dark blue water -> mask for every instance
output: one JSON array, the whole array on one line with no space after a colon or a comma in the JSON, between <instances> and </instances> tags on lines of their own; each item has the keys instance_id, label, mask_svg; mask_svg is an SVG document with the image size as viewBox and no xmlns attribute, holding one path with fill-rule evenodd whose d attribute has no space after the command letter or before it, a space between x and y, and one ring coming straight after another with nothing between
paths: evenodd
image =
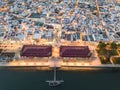
<instances>
[{"instance_id":1,"label":"dark blue water","mask_svg":"<svg viewBox=\"0 0 120 90\"><path fill-rule=\"evenodd\" d=\"M47 80L53 79L53 71L42 71L20 70L16 70L0 69L0 90L120 90L120 72L104 71L58 71L57 73L58 79L64 79L65 82L60 86L56 87L50 87L49 88L48 83L44 82Z\"/></svg>"}]
</instances>

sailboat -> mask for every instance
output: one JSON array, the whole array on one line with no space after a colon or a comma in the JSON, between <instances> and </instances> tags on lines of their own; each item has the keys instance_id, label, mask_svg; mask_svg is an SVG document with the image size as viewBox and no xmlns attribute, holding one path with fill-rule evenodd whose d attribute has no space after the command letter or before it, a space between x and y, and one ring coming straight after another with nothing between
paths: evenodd
<instances>
[{"instance_id":1,"label":"sailboat","mask_svg":"<svg viewBox=\"0 0 120 90\"><path fill-rule=\"evenodd\" d=\"M54 79L52 80L47 80L46 82L50 83L49 84L49 86L56 86L61 85L61 83L65 81L61 80L56 80L56 67L54 67Z\"/></svg>"}]
</instances>

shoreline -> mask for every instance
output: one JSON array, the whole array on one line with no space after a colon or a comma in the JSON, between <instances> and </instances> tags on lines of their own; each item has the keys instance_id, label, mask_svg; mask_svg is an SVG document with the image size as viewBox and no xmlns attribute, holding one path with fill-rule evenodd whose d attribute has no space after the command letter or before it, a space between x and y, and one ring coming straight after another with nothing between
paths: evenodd
<instances>
[{"instance_id":1,"label":"shoreline","mask_svg":"<svg viewBox=\"0 0 120 90\"><path fill-rule=\"evenodd\" d=\"M81 66L77 67L79 66L73 66L75 67L71 66L70 66L68 67L60 67L56 69L59 71L66 71L64 72L71 71L111 71L115 72L120 71L120 67L97 67L85 66ZM11 70L20 71L18 70L27 71L52 71L53 70L53 66L51 69L51 67L43 66L21 66L23 67L19 66L11 66L13 67L9 66L3 66L5 67L0 67L0 70Z\"/></svg>"}]
</instances>

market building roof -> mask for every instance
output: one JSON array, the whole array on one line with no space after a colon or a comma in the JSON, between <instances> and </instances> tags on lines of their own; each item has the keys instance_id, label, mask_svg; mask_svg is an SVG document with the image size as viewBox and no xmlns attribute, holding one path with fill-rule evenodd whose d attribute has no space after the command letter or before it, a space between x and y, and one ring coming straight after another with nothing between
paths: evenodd
<instances>
[{"instance_id":1,"label":"market building roof","mask_svg":"<svg viewBox=\"0 0 120 90\"><path fill-rule=\"evenodd\" d=\"M60 56L63 57L80 57L85 58L86 57L90 57L90 51L88 47L89 46L61 46L60 49Z\"/></svg>"},{"instance_id":2,"label":"market building roof","mask_svg":"<svg viewBox=\"0 0 120 90\"><path fill-rule=\"evenodd\" d=\"M21 56L30 57L48 57L52 55L52 46L47 46L33 45L24 45L21 51Z\"/></svg>"}]
</instances>

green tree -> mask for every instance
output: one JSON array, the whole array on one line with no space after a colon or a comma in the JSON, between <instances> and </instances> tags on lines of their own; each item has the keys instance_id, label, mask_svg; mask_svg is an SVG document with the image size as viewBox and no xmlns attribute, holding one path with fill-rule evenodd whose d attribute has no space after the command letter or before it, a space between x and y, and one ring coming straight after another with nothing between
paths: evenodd
<instances>
[{"instance_id":1,"label":"green tree","mask_svg":"<svg viewBox=\"0 0 120 90\"><path fill-rule=\"evenodd\" d=\"M111 49L117 49L117 44L114 42L112 42L111 45Z\"/></svg>"},{"instance_id":2,"label":"green tree","mask_svg":"<svg viewBox=\"0 0 120 90\"><path fill-rule=\"evenodd\" d=\"M105 49L106 45L105 43L101 42L100 42L97 47L101 50Z\"/></svg>"},{"instance_id":3,"label":"green tree","mask_svg":"<svg viewBox=\"0 0 120 90\"><path fill-rule=\"evenodd\" d=\"M120 44L119 45L118 43L117 48L120 49Z\"/></svg>"}]
</instances>

